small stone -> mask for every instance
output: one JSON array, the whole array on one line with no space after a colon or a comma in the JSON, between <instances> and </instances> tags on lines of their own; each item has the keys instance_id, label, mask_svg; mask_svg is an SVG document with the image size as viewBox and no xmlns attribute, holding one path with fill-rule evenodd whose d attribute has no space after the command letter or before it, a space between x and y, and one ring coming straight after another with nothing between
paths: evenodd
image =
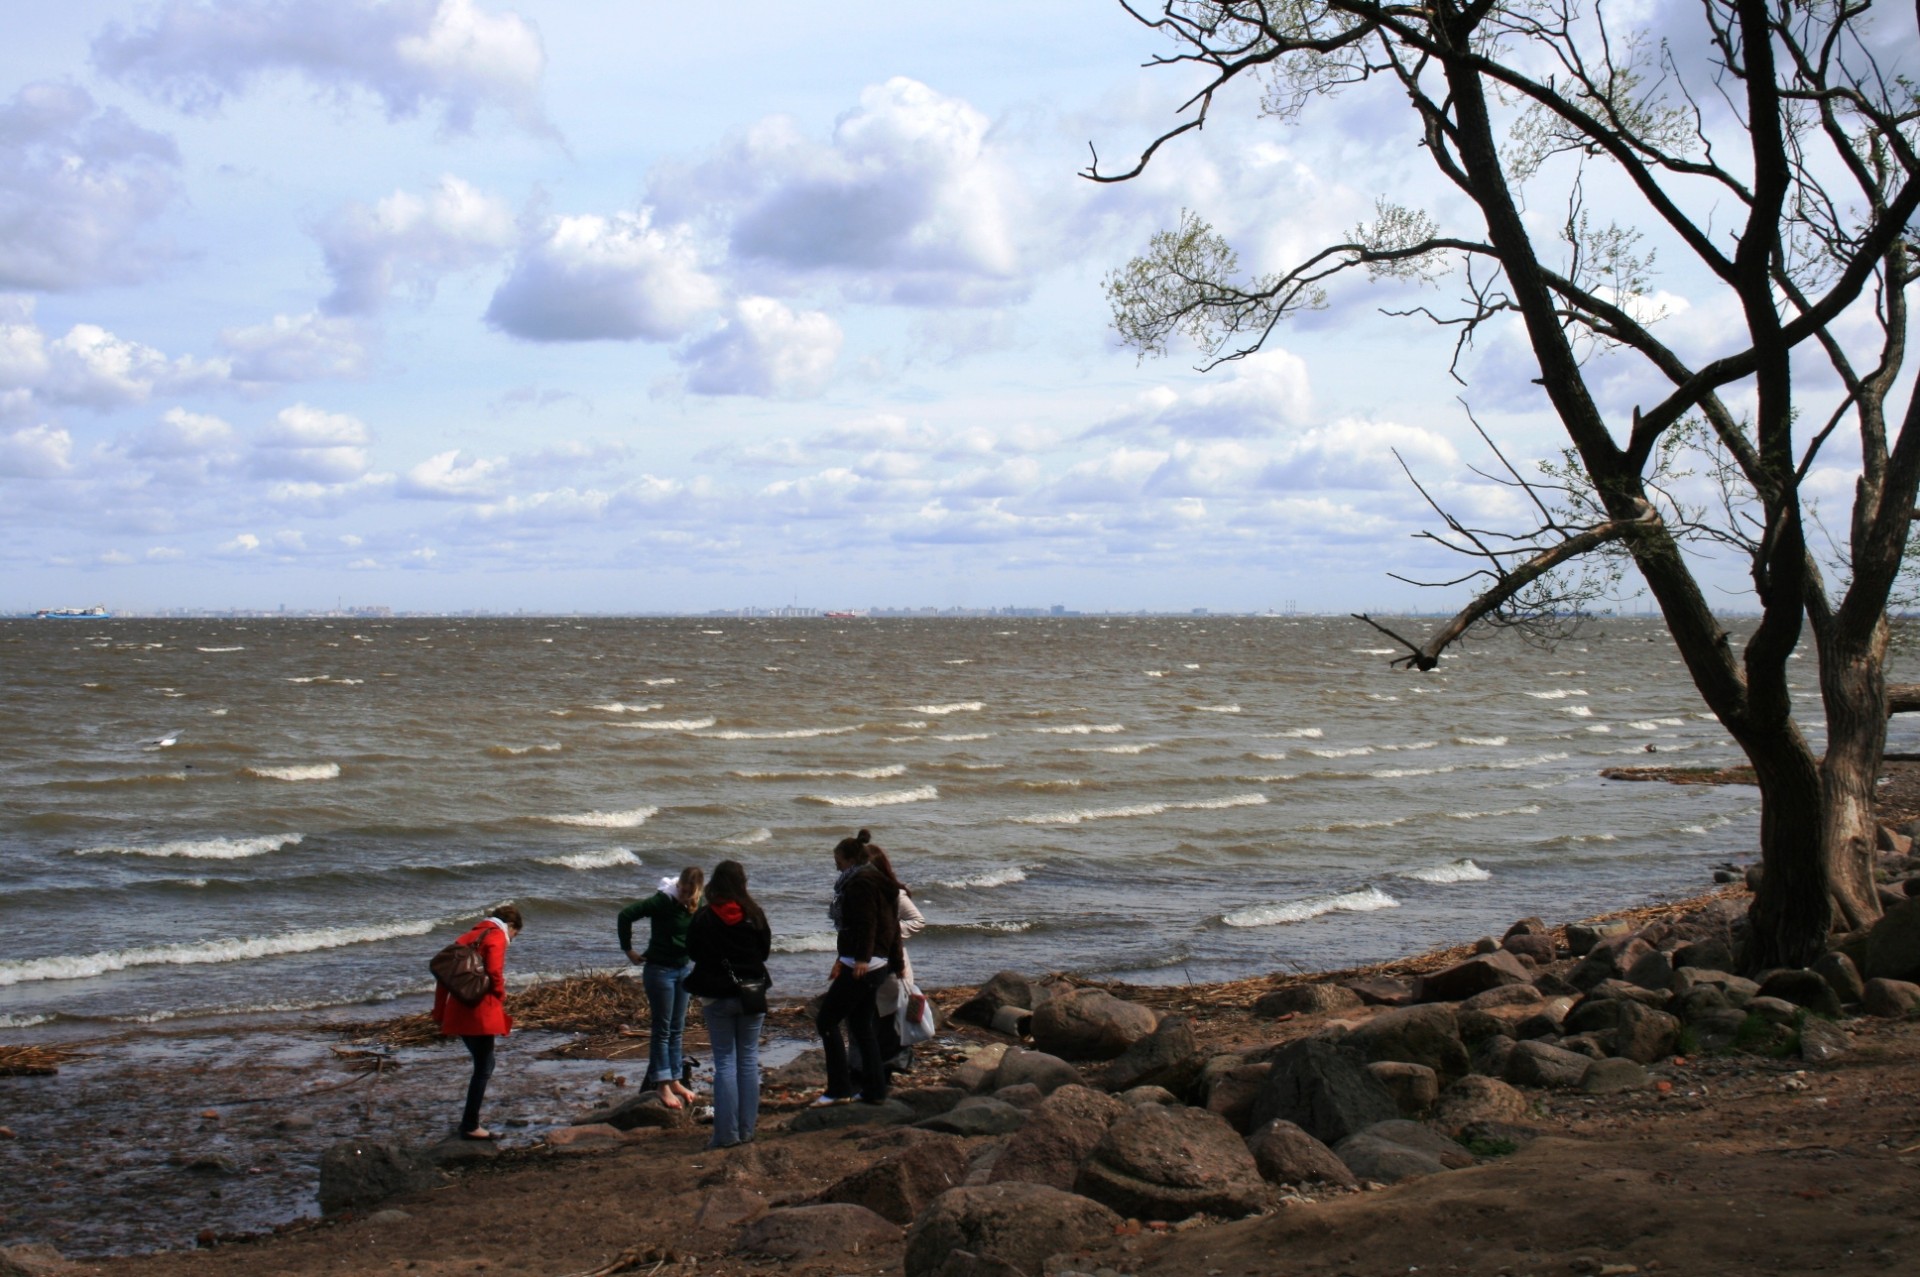
<instances>
[{"instance_id":1,"label":"small stone","mask_svg":"<svg viewBox=\"0 0 1920 1277\"><path fill-rule=\"evenodd\" d=\"M0 1139L9 1140L13 1140L18 1138L16 1133L12 1128L4 1126L0 1126Z\"/></svg>"}]
</instances>

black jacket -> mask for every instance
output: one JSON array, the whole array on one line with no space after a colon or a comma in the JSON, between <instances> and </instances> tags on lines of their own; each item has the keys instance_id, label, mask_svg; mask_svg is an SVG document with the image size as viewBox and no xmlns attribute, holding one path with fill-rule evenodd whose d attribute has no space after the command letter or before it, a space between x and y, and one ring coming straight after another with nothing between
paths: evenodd
<instances>
[{"instance_id":1,"label":"black jacket","mask_svg":"<svg viewBox=\"0 0 1920 1277\"><path fill-rule=\"evenodd\" d=\"M903 971L903 954L897 912L897 891L874 867L865 866L846 881L841 897L840 927L837 936L837 951L840 956L871 964L877 956L895 974Z\"/></svg>"},{"instance_id":2,"label":"black jacket","mask_svg":"<svg viewBox=\"0 0 1920 1277\"><path fill-rule=\"evenodd\" d=\"M767 977L766 962L771 946L770 928L763 922L757 923L744 917L739 922L730 924L722 920L710 905L695 912L688 929L687 949L694 966L684 982L689 993L705 997L726 997L735 995L733 976L750 979Z\"/></svg>"}]
</instances>

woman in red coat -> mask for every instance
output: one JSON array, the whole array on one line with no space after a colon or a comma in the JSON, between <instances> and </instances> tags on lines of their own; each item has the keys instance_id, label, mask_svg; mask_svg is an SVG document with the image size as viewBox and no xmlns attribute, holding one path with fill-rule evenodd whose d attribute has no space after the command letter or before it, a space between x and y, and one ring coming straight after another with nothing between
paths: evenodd
<instances>
[{"instance_id":1,"label":"woman in red coat","mask_svg":"<svg viewBox=\"0 0 1920 1277\"><path fill-rule=\"evenodd\" d=\"M471 1006L452 996L444 985L436 984L432 1017L444 1035L460 1037L473 1059L473 1071L459 1128L460 1138L491 1141L496 1135L479 1125L479 1112L494 1065L495 1038L510 1033L513 1018L505 1010L504 960L508 945L521 929L524 921L518 909L510 905L495 909L456 942L478 946L490 981L489 992L476 1004Z\"/></svg>"}]
</instances>

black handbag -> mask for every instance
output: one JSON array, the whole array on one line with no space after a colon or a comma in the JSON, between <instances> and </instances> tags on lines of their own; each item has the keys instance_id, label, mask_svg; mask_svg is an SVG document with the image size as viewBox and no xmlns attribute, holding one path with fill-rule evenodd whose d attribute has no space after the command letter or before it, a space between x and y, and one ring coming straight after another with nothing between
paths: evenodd
<instances>
[{"instance_id":1,"label":"black handbag","mask_svg":"<svg viewBox=\"0 0 1920 1277\"><path fill-rule=\"evenodd\" d=\"M765 1014L768 1009L767 994L772 982L766 975L742 979L729 962L722 964L734 986L733 996L739 1000L742 1012L751 1015Z\"/></svg>"}]
</instances>

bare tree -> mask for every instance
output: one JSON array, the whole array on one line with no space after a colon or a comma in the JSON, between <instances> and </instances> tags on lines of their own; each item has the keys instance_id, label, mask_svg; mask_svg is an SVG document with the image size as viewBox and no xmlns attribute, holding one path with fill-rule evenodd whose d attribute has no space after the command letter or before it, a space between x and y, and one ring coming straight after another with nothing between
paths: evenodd
<instances>
[{"instance_id":1,"label":"bare tree","mask_svg":"<svg viewBox=\"0 0 1920 1277\"><path fill-rule=\"evenodd\" d=\"M1903 368L1920 192L1915 86L1876 58L1874 38L1890 34L1912 56L1920 11L1874 15L1871 0L1701 0L1676 18L1705 69L1610 19L1603 0L1168 0L1154 9L1122 1L1135 18L1170 40L1157 65L1202 68L1206 83L1128 172L1086 171L1094 181L1127 181L1240 88L1258 89L1264 114L1295 122L1336 92L1387 92L1419 121L1424 156L1469 202L1472 224L1443 228L1430 213L1382 201L1372 221L1282 270L1250 277L1205 218L1190 212L1107 282L1117 331L1145 354L1162 354L1176 335L1194 340L1212 365L1256 352L1281 322L1349 280L1395 277L1459 283L1457 303L1411 311L1452 331L1455 357L1496 322L1523 330L1550 406L1572 447L1541 482L1507 467L1541 514L1534 529L1500 535L1450 520L1436 538L1477 558L1475 600L1428 641L1408 644L1420 668L1475 623L1540 615L1559 574L1596 554L1624 556L1644 579L1704 700L1752 761L1761 788L1763 880L1753 911L1752 965L1803 965L1827 947L1831 931L1868 927L1880 914L1871 878L1873 786L1885 739L1887 615L1920 482L1920 411ZM1697 364L1662 341L1649 297L1655 262L1642 225L1740 316L1728 353ZM1861 470L1829 585L1800 485L1842 426L1857 439ZM1745 554L1761 619L1739 650L1708 604L1697 559L1704 541ZM1828 748L1817 757L1793 714L1786 664L1805 631L1815 640ZM1605 412L1589 380L1595 352L1651 370L1665 390L1621 419ZM1699 443L1729 496L1711 508L1685 509L1665 482L1679 453ZM1842 389L1836 402L1809 403L1795 354L1827 363ZM1524 212L1565 207L1560 234L1542 242ZM1587 192L1612 190L1604 224Z\"/></svg>"}]
</instances>

